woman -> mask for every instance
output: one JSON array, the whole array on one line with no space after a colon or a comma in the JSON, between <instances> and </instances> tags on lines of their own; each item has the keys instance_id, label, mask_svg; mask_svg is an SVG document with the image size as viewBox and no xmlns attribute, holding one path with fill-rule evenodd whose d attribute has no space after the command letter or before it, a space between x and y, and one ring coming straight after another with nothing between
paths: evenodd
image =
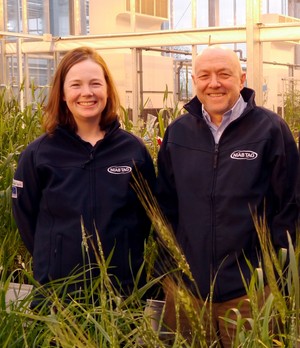
<instances>
[{"instance_id":1,"label":"woman","mask_svg":"<svg viewBox=\"0 0 300 348\"><path fill-rule=\"evenodd\" d=\"M152 188L155 180L155 172L152 160L146 148L140 139L122 129L118 120L119 98L110 73L106 64L96 51L87 47L81 47L68 52L61 61L56 71L45 112L44 125L45 133L29 145L21 155L13 182L13 212L21 236L33 259L34 279L41 284L46 284L53 280L65 278L74 273L81 273L83 265L95 265L96 261L93 245L98 249L98 234L106 259L110 254L109 271L115 284L121 287L124 294L130 293L134 285L134 278L143 261L144 243L150 231L150 224L132 186L134 172L140 173ZM83 286L81 282L67 288L70 293ZM99 266L92 270L92 277L99 275ZM87 252L84 258L82 245ZM146 281L143 277L140 286ZM91 274L91 269L85 276Z\"/></svg>"}]
</instances>

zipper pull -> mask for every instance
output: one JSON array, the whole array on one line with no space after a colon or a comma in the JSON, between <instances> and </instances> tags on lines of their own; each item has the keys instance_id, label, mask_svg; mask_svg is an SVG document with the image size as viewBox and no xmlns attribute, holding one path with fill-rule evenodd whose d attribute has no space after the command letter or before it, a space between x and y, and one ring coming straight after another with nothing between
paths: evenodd
<instances>
[{"instance_id":1,"label":"zipper pull","mask_svg":"<svg viewBox=\"0 0 300 348\"><path fill-rule=\"evenodd\" d=\"M90 151L89 158L83 165L82 168L84 169L88 164L94 160L94 149Z\"/></svg>"},{"instance_id":2,"label":"zipper pull","mask_svg":"<svg viewBox=\"0 0 300 348\"><path fill-rule=\"evenodd\" d=\"M214 155L213 168L215 169L217 168L218 160L218 152L219 154L218 146L219 148L218 144L215 144Z\"/></svg>"}]
</instances>

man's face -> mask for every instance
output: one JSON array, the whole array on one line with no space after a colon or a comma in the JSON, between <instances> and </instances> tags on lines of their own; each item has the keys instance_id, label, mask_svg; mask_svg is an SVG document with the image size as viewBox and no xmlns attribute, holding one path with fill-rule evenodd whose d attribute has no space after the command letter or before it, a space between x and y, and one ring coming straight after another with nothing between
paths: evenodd
<instances>
[{"instance_id":1,"label":"man's face","mask_svg":"<svg viewBox=\"0 0 300 348\"><path fill-rule=\"evenodd\" d=\"M216 49L207 49L201 56L197 57L195 64L195 72L192 76L196 90L196 95L203 105L211 117L222 117L224 113L232 108L238 99L246 77L244 72L242 73L238 59L234 52L218 48Z\"/></svg>"}]
</instances>

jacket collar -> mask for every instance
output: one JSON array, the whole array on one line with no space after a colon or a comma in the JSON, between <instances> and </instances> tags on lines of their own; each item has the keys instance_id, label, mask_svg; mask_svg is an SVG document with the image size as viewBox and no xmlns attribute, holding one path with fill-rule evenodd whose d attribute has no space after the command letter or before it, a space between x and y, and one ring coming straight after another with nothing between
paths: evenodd
<instances>
[{"instance_id":1,"label":"jacket collar","mask_svg":"<svg viewBox=\"0 0 300 348\"><path fill-rule=\"evenodd\" d=\"M198 96L194 96L189 102L184 105L184 109L190 113L199 117L203 117L202 112L202 104L197 97ZM241 94L244 100L248 104L245 110L246 111L250 110L251 109L255 106L256 106L254 98L255 98L255 92L254 90L247 87L245 87L241 90Z\"/></svg>"},{"instance_id":2,"label":"jacket collar","mask_svg":"<svg viewBox=\"0 0 300 348\"><path fill-rule=\"evenodd\" d=\"M106 137L113 133L120 127L120 123L118 119L116 119L109 125L105 128L106 135L104 136ZM77 138L77 137L76 133L72 131L66 126L58 125L56 129L56 131L64 133L72 136Z\"/></svg>"}]
</instances>

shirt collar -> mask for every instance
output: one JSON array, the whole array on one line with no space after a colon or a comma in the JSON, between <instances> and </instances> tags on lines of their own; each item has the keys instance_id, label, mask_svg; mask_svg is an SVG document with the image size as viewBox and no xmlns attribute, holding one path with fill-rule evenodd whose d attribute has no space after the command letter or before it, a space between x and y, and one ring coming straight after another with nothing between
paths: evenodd
<instances>
[{"instance_id":1,"label":"shirt collar","mask_svg":"<svg viewBox=\"0 0 300 348\"><path fill-rule=\"evenodd\" d=\"M231 109L224 113L222 122L226 120L227 121L231 122L236 119L241 115L245 108L247 104L244 100L241 95L240 95L237 101ZM205 109L203 103L202 106L202 112L205 119L207 123L212 123L211 118L207 111Z\"/></svg>"}]
</instances>

